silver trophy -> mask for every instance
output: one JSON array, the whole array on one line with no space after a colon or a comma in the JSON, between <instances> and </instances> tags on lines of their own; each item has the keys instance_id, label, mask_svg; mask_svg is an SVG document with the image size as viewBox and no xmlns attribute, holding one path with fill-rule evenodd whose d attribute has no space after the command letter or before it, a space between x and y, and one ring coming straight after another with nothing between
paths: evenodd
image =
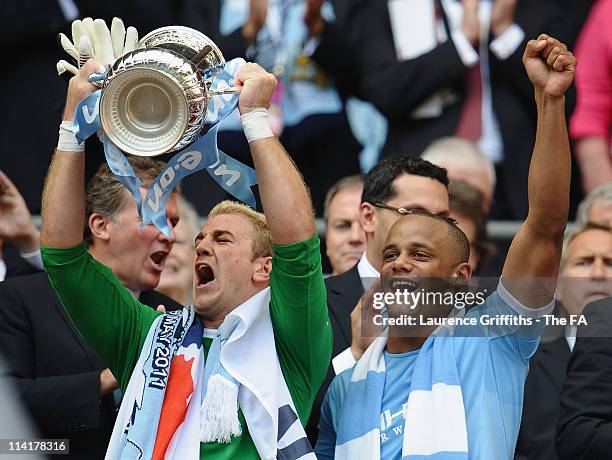
<instances>
[{"instance_id":1,"label":"silver trophy","mask_svg":"<svg viewBox=\"0 0 612 460\"><path fill-rule=\"evenodd\" d=\"M211 91L212 81L226 63L221 52L211 39L196 30L180 26L158 28L145 36L137 44L136 49L119 58L109 70L103 82L99 109L101 124L106 135L118 148L127 153L142 156L155 156L182 149L195 140L204 126L209 99L213 94L227 94L237 92L233 87L218 91Z\"/></svg>"}]
</instances>

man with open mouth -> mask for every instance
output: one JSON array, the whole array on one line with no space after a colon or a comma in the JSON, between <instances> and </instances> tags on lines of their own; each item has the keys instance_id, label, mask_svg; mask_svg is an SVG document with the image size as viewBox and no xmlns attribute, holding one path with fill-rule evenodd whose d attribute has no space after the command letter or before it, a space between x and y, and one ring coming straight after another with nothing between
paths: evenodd
<instances>
[{"instance_id":1,"label":"man with open mouth","mask_svg":"<svg viewBox=\"0 0 612 460\"><path fill-rule=\"evenodd\" d=\"M402 217L391 227L382 251L381 282L383 294L392 294L387 309L388 318L423 316L427 319L462 318L466 326L439 328L434 320L413 327L392 323L372 342L355 366L338 375L330 387L321 410L320 432L316 448L318 459L376 459L512 459L520 424L524 386L529 360L537 350L539 337L545 325L544 316L551 313L569 204L570 152L565 117L565 92L572 82L576 63L574 57L564 44L543 33L527 44L523 59L528 76L533 84L538 112L537 134L529 174L529 214L513 241L507 256L497 290L467 312L458 313L457 304L403 305L399 294L427 288L431 279L450 279L452 285L466 284L471 274L469 240L451 219L423 211L415 211ZM375 304L361 300L362 321L366 321Z\"/></svg>"},{"instance_id":2,"label":"man with open mouth","mask_svg":"<svg viewBox=\"0 0 612 460\"><path fill-rule=\"evenodd\" d=\"M235 76L235 84L240 87L239 110L257 173L264 215L236 202L223 201L213 209L195 241L193 305L180 312L165 314L144 309L118 282L115 276L86 253L77 224L83 220L82 194L83 154L56 150L45 189L43 210L42 251L49 277L82 335L107 361L125 393L106 458L224 459L285 458L315 458L303 429L315 395L325 375L331 353L331 338L319 248L311 202L301 175L269 127L267 112L277 79L255 64L245 64ZM69 120L77 103L94 90L87 78L99 65L90 60L70 82L65 118ZM151 256L151 270L163 269L162 255L154 252Z\"/></svg>"},{"instance_id":3,"label":"man with open mouth","mask_svg":"<svg viewBox=\"0 0 612 460\"><path fill-rule=\"evenodd\" d=\"M106 362L81 336L69 320L60 300L52 288L46 273L17 277L0 283L0 349L5 351L10 375L17 383L17 388L42 437L70 439L70 457L76 459L100 459L104 457L116 415L114 392L118 385ZM112 271L124 288L151 311L161 304L169 311L178 310L183 306L155 290L159 282L161 270L174 242L174 235L168 238L151 225L141 231L135 202L105 164L89 181L83 202L86 212L85 218L73 229L85 234L85 248L92 257ZM146 186L164 170L165 163L142 157L133 157L130 162ZM167 215L171 229L179 219L175 194L168 201ZM106 308L104 299L91 296L80 307L93 310Z\"/></svg>"}]
</instances>

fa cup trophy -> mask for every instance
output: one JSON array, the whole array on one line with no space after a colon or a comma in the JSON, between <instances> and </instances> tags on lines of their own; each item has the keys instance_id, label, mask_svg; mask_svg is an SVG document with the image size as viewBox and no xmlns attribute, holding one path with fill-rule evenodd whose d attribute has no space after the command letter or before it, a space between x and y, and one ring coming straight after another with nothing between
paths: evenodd
<instances>
[{"instance_id":1,"label":"fa cup trophy","mask_svg":"<svg viewBox=\"0 0 612 460\"><path fill-rule=\"evenodd\" d=\"M79 50L61 33L60 42L66 51L81 67L91 57L111 66L104 73L90 75L89 80L100 88L81 102L75 112L73 127L77 139L80 143L98 131L109 168L133 196L144 226L150 222L169 235L165 212L166 201L180 180L200 170L206 170L215 182L241 201L255 208L255 199L250 187L257 183L254 170L230 157L217 147L217 131L220 122L238 107L238 88L232 87L234 76L245 60L235 59L226 63L221 52L214 42L201 32L182 26L165 27L154 30L138 41L136 29L125 31L122 21L115 19L110 32L103 21L86 18L73 23L73 42L79 44ZM124 153L151 157L171 152L175 152L163 171L148 188L144 200L139 189L142 183L134 173ZM66 61L59 61L58 72L79 73L78 69ZM91 53L90 42L96 52Z\"/></svg>"},{"instance_id":2,"label":"fa cup trophy","mask_svg":"<svg viewBox=\"0 0 612 460\"><path fill-rule=\"evenodd\" d=\"M126 153L143 156L154 156L169 152L181 150L195 140L204 126L209 100L212 95L234 92L231 88L219 91L211 91L211 83L226 63L220 50L206 35L193 29L180 26L158 28L145 36L136 44L136 49L119 58L109 70L103 82L99 109L101 125L105 133L116 146Z\"/></svg>"}]
</instances>

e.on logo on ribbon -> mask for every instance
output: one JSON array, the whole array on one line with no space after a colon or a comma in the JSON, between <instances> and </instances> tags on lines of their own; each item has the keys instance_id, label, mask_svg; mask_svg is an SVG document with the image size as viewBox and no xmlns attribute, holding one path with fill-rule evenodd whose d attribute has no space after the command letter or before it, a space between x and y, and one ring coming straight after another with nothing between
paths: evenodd
<instances>
[{"instance_id":1,"label":"e.on logo on ribbon","mask_svg":"<svg viewBox=\"0 0 612 460\"><path fill-rule=\"evenodd\" d=\"M203 162L203 156L201 152L195 151L189 151L180 155L174 165L169 164L168 166L155 182L153 186L153 196L147 200L148 206L155 212L159 212L161 200L160 199L167 190L171 189L177 177L181 178L197 168Z\"/></svg>"},{"instance_id":2,"label":"e.on logo on ribbon","mask_svg":"<svg viewBox=\"0 0 612 460\"><path fill-rule=\"evenodd\" d=\"M99 108L100 98L97 98L93 108L93 110L90 114L89 110L89 106L85 105L82 106L82 110L83 116L87 124L92 124L95 120L96 122L99 112Z\"/></svg>"}]
</instances>

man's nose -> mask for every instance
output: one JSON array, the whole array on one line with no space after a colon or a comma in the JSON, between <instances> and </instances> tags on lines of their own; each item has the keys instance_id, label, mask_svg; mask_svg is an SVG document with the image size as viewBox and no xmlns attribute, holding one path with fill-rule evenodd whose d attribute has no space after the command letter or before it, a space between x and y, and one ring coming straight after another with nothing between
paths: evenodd
<instances>
[{"instance_id":1,"label":"man's nose","mask_svg":"<svg viewBox=\"0 0 612 460\"><path fill-rule=\"evenodd\" d=\"M598 257L593 262L590 268L589 274L590 278L595 279L602 280L606 278L607 274L607 269L605 264L603 260Z\"/></svg>"},{"instance_id":2,"label":"man's nose","mask_svg":"<svg viewBox=\"0 0 612 460\"><path fill-rule=\"evenodd\" d=\"M175 229L172 223L168 222L169 236L168 236L163 232L160 231L159 236L160 241L161 241L166 244L171 246L175 243L176 239L176 234Z\"/></svg>"},{"instance_id":3,"label":"man's nose","mask_svg":"<svg viewBox=\"0 0 612 460\"><path fill-rule=\"evenodd\" d=\"M360 223L361 222L354 222L351 226L350 235L350 243L355 245L365 243L365 233Z\"/></svg>"},{"instance_id":4,"label":"man's nose","mask_svg":"<svg viewBox=\"0 0 612 460\"><path fill-rule=\"evenodd\" d=\"M414 266L407 258L400 256L393 263L392 268L392 272L395 274L408 273L413 272Z\"/></svg>"},{"instance_id":5,"label":"man's nose","mask_svg":"<svg viewBox=\"0 0 612 460\"><path fill-rule=\"evenodd\" d=\"M203 255L210 256L212 253L210 246L210 243L206 237L200 240L196 246L196 253L198 256Z\"/></svg>"}]
</instances>

